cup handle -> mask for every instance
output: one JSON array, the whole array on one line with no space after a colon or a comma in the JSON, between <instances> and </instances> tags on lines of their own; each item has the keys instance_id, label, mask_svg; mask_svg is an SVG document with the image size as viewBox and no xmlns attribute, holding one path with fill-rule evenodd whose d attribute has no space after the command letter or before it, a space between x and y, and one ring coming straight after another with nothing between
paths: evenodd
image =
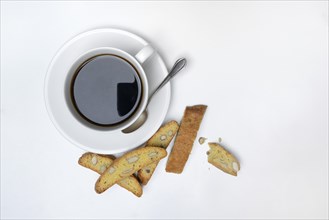
<instances>
[{"instance_id":1,"label":"cup handle","mask_svg":"<svg viewBox=\"0 0 329 220\"><path fill-rule=\"evenodd\" d=\"M149 45L147 45L139 51L135 56L136 59L142 64L151 57L155 54L155 50Z\"/></svg>"}]
</instances>

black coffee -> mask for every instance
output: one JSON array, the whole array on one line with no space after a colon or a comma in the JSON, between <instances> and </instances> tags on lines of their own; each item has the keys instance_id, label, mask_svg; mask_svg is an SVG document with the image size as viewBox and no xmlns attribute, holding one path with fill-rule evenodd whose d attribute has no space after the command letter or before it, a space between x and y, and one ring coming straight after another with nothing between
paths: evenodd
<instances>
[{"instance_id":1,"label":"black coffee","mask_svg":"<svg viewBox=\"0 0 329 220\"><path fill-rule=\"evenodd\" d=\"M137 108L140 102L142 93L142 87L140 79L136 70L129 62L120 57L113 55L99 55L84 62L77 70L73 78L71 86L71 95L73 103L80 115L90 122L102 126L110 126L122 122L131 116Z\"/></svg>"}]
</instances>

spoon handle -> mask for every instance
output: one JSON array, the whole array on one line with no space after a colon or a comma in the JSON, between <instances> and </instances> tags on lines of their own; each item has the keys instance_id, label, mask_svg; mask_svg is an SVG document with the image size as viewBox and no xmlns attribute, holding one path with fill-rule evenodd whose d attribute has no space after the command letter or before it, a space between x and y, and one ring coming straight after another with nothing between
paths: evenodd
<instances>
[{"instance_id":1,"label":"spoon handle","mask_svg":"<svg viewBox=\"0 0 329 220\"><path fill-rule=\"evenodd\" d=\"M184 58L179 58L175 63L169 73L161 83L151 95L149 98L148 103L150 103L150 101L154 94L155 94L168 82L182 69L185 67L186 63L186 59Z\"/></svg>"}]
</instances>

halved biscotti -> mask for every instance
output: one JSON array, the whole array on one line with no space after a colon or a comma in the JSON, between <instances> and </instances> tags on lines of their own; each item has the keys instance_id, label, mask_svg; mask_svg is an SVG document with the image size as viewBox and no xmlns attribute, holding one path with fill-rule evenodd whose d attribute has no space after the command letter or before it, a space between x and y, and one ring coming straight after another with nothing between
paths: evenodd
<instances>
[{"instance_id":1,"label":"halved biscotti","mask_svg":"<svg viewBox=\"0 0 329 220\"><path fill-rule=\"evenodd\" d=\"M202 120L206 110L208 106L202 105L197 105L191 106L186 107L183 118L181 122L175 142L167 162L166 169L167 172L178 173L182 173L183 170L191 152L198 131Z\"/></svg>"},{"instance_id":2,"label":"halved biscotti","mask_svg":"<svg viewBox=\"0 0 329 220\"><path fill-rule=\"evenodd\" d=\"M90 169L100 174L102 174L113 162L115 158L112 156L100 155L88 152L88 153L83 154L78 161L80 165ZM138 197L139 197L143 194L142 188L137 179L132 175L124 179L123 179L117 183L120 186L126 189L134 194Z\"/></svg>"},{"instance_id":3,"label":"halved biscotti","mask_svg":"<svg viewBox=\"0 0 329 220\"><path fill-rule=\"evenodd\" d=\"M161 147L165 149L167 148L173 138L176 134L179 127L179 124L175 121L173 120L160 127L159 130L147 141L146 146L154 146ZM138 171L138 175L137 175L139 179L143 185L146 185L152 176L159 162L155 162L144 167Z\"/></svg>"},{"instance_id":4,"label":"halved biscotti","mask_svg":"<svg viewBox=\"0 0 329 220\"><path fill-rule=\"evenodd\" d=\"M151 146L140 148L132 151L125 154L121 157L116 159L104 173L100 176L95 185L95 190L97 193L101 193L109 188L119 181L131 175L140 169L152 163L157 162L161 159L165 157L167 154L166 150L162 148Z\"/></svg>"},{"instance_id":5,"label":"halved biscotti","mask_svg":"<svg viewBox=\"0 0 329 220\"><path fill-rule=\"evenodd\" d=\"M217 143L208 143L210 150L207 152L208 156L208 162L223 171L234 176L237 176L237 173L240 169L240 165L237 159L229 152L223 147Z\"/></svg>"}]
</instances>

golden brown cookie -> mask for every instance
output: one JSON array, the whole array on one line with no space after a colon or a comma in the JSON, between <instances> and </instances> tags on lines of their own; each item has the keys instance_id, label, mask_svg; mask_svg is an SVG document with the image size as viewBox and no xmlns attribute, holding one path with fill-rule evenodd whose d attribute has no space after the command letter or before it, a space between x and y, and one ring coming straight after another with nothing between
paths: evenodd
<instances>
[{"instance_id":1,"label":"golden brown cookie","mask_svg":"<svg viewBox=\"0 0 329 220\"><path fill-rule=\"evenodd\" d=\"M182 121L173 147L168 159L166 167L166 171L176 173L183 173L182 172L190 154L202 120L206 110L208 106L202 105L198 105L194 106L190 106L186 107Z\"/></svg>"},{"instance_id":2,"label":"golden brown cookie","mask_svg":"<svg viewBox=\"0 0 329 220\"><path fill-rule=\"evenodd\" d=\"M159 130L147 141L146 146L154 146L161 147L165 149L167 148L173 138L176 134L179 127L179 124L175 121L171 121L159 128ZM152 176L159 162L155 162L144 167L138 171L138 175L137 175L139 179L143 185L146 185Z\"/></svg>"},{"instance_id":3,"label":"golden brown cookie","mask_svg":"<svg viewBox=\"0 0 329 220\"><path fill-rule=\"evenodd\" d=\"M208 143L210 150L207 152L208 156L208 162L223 171L234 176L237 176L237 173L240 169L240 165L237 159L229 152L223 147L217 143Z\"/></svg>"},{"instance_id":4,"label":"golden brown cookie","mask_svg":"<svg viewBox=\"0 0 329 220\"><path fill-rule=\"evenodd\" d=\"M102 174L113 162L115 158L111 156L100 155L92 153L85 153L80 157L79 161L78 161L80 165L90 169L100 174ZM121 180L117 184L126 189L134 194L138 197L139 197L143 194L142 188L137 179L132 175L126 178Z\"/></svg>"},{"instance_id":5,"label":"golden brown cookie","mask_svg":"<svg viewBox=\"0 0 329 220\"><path fill-rule=\"evenodd\" d=\"M121 157L116 159L101 176L100 176L95 185L95 189L97 193L101 193L109 188L119 181L131 175L140 169L152 163L157 162L161 159L165 157L167 154L166 150L162 148L150 146L146 146L148 147L139 148L125 154Z\"/></svg>"}]
</instances>

